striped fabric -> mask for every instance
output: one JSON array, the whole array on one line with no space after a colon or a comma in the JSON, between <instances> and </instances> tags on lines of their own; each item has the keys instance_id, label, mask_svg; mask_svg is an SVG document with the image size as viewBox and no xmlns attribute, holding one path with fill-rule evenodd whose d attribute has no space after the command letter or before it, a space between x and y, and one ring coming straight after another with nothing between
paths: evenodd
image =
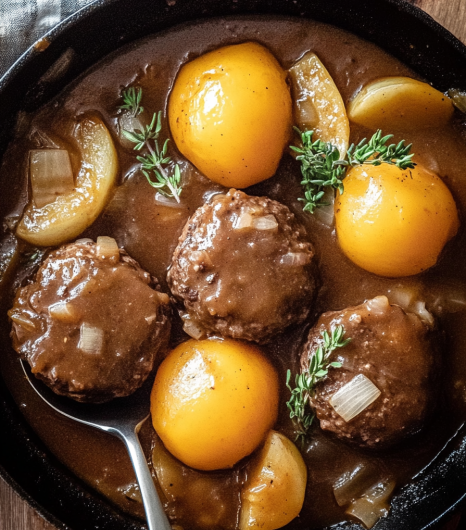
<instances>
[{"instance_id":1,"label":"striped fabric","mask_svg":"<svg viewBox=\"0 0 466 530\"><path fill-rule=\"evenodd\" d=\"M74 12L93 0L0 0L0 77L27 48L55 25Z\"/></svg>"}]
</instances>

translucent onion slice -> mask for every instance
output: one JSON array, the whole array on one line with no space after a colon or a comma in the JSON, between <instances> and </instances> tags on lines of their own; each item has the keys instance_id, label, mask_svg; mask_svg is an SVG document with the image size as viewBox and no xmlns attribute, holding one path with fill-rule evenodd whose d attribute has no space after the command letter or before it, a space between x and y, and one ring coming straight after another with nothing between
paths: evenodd
<instances>
[{"instance_id":1,"label":"translucent onion slice","mask_svg":"<svg viewBox=\"0 0 466 530\"><path fill-rule=\"evenodd\" d=\"M74 187L74 182L70 159L68 151L60 149L40 149L29 151L29 168L33 199L36 207L41 208L47 204L52 203L58 196L70 192Z\"/></svg>"},{"instance_id":2,"label":"translucent onion slice","mask_svg":"<svg viewBox=\"0 0 466 530\"><path fill-rule=\"evenodd\" d=\"M322 196L322 201L328 203L328 205L319 207L315 209L314 214L314 218L318 220L323 225L331 227L334 223L334 208L335 192L333 188L328 188L325 192L323 198Z\"/></svg>"},{"instance_id":3,"label":"translucent onion slice","mask_svg":"<svg viewBox=\"0 0 466 530\"><path fill-rule=\"evenodd\" d=\"M420 319L425 323L430 326L434 326L434 318L432 314L426 309L426 305L424 301L417 300L412 306L411 311L419 316Z\"/></svg>"},{"instance_id":4,"label":"translucent onion slice","mask_svg":"<svg viewBox=\"0 0 466 530\"><path fill-rule=\"evenodd\" d=\"M134 149L135 144L125 137L123 131L125 130L131 133L142 131L144 130L144 125L142 121L141 116L134 116L130 112L125 112L119 117L118 121L120 136L120 141L123 147Z\"/></svg>"},{"instance_id":5,"label":"translucent onion slice","mask_svg":"<svg viewBox=\"0 0 466 530\"><path fill-rule=\"evenodd\" d=\"M85 353L94 354L100 354L102 350L104 338L104 333L102 329L92 326L85 322L81 325L80 332L80 337L78 345L78 349L79 349Z\"/></svg>"},{"instance_id":6,"label":"translucent onion slice","mask_svg":"<svg viewBox=\"0 0 466 530\"><path fill-rule=\"evenodd\" d=\"M67 323L71 323L75 322L79 318L75 307L71 303L63 302L59 302L54 304L49 307L49 313L52 318L59 321Z\"/></svg>"},{"instance_id":7,"label":"translucent onion slice","mask_svg":"<svg viewBox=\"0 0 466 530\"><path fill-rule=\"evenodd\" d=\"M381 395L381 391L363 374L359 374L334 394L329 401L330 404L339 415L347 422L354 418L367 408L371 404Z\"/></svg>"},{"instance_id":8,"label":"translucent onion slice","mask_svg":"<svg viewBox=\"0 0 466 530\"><path fill-rule=\"evenodd\" d=\"M115 239L107 236L98 236L96 243L96 249L97 255L101 258L116 262L119 261L120 254L118 245Z\"/></svg>"},{"instance_id":9,"label":"translucent onion slice","mask_svg":"<svg viewBox=\"0 0 466 530\"><path fill-rule=\"evenodd\" d=\"M302 266L307 265L310 261L311 258L309 254L302 252L289 252L282 256L280 260L280 264L293 267Z\"/></svg>"},{"instance_id":10,"label":"translucent onion slice","mask_svg":"<svg viewBox=\"0 0 466 530\"><path fill-rule=\"evenodd\" d=\"M339 150L341 159L345 157L349 142L349 123L344 102L341 95L328 71L319 59L314 53L309 52L290 69L294 106L294 114L295 122L301 130L314 130L317 138L335 145Z\"/></svg>"},{"instance_id":11,"label":"translucent onion slice","mask_svg":"<svg viewBox=\"0 0 466 530\"><path fill-rule=\"evenodd\" d=\"M351 504L345 513L358 519L369 529L377 522L379 518L387 515L390 507L388 501L396 485L394 480L390 479L385 479L370 487L361 498Z\"/></svg>"},{"instance_id":12,"label":"translucent onion slice","mask_svg":"<svg viewBox=\"0 0 466 530\"><path fill-rule=\"evenodd\" d=\"M252 226L253 219L251 214L247 212L243 212L237 217L236 218L233 223L233 229L238 230L249 228L253 227Z\"/></svg>"},{"instance_id":13,"label":"translucent onion slice","mask_svg":"<svg viewBox=\"0 0 466 530\"><path fill-rule=\"evenodd\" d=\"M29 319L21 313L15 311L10 310L8 313L9 318L16 324L28 330L29 331L34 331L35 329L35 325L33 321Z\"/></svg>"},{"instance_id":14,"label":"translucent onion slice","mask_svg":"<svg viewBox=\"0 0 466 530\"><path fill-rule=\"evenodd\" d=\"M201 339L205 334L205 333L204 329L199 326L198 324L193 321L189 319L183 319L184 323L183 326L183 330L191 337L197 340Z\"/></svg>"},{"instance_id":15,"label":"translucent onion slice","mask_svg":"<svg viewBox=\"0 0 466 530\"><path fill-rule=\"evenodd\" d=\"M339 506L345 506L362 495L374 482L377 478L376 471L373 466L365 463L358 464L352 471L345 472L342 476L340 476L333 487L334 496Z\"/></svg>"},{"instance_id":16,"label":"translucent onion slice","mask_svg":"<svg viewBox=\"0 0 466 530\"><path fill-rule=\"evenodd\" d=\"M372 299L368 300L365 304L367 308L371 313L376 314L384 314L390 306L389 301L387 297L383 295L377 296Z\"/></svg>"},{"instance_id":17,"label":"translucent onion slice","mask_svg":"<svg viewBox=\"0 0 466 530\"><path fill-rule=\"evenodd\" d=\"M262 217L253 218L252 223L253 228L260 230L274 230L278 228L278 224L274 215L270 214Z\"/></svg>"},{"instance_id":18,"label":"translucent onion slice","mask_svg":"<svg viewBox=\"0 0 466 530\"><path fill-rule=\"evenodd\" d=\"M465 91L461 91L457 89L452 89L448 91L448 96L452 99L453 103L461 112L466 113L466 93Z\"/></svg>"}]
</instances>

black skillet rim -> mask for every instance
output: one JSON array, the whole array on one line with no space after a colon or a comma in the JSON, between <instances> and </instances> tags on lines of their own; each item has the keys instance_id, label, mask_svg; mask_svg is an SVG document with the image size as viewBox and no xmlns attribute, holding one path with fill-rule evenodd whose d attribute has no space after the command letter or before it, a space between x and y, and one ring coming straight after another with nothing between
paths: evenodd
<instances>
[{"instance_id":1,"label":"black skillet rim","mask_svg":"<svg viewBox=\"0 0 466 530\"><path fill-rule=\"evenodd\" d=\"M45 51L40 52L32 46L17 61L0 80L0 155L10 139L16 113L19 109L34 110L95 62L118 47L142 36L187 21L213 16L263 14L307 17L339 26L377 44L403 61L443 91L453 87L466 90L466 47L422 10L402 0L198 0L194 2L187 0L96 0L63 21L46 35L51 44ZM59 528L73 530L90 530L89 522L95 530L142 530L145 525L119 513L94 492L78 480L50 454L23 418L0 377L0 423L3 427L0 448L0 475L41 515ZM442 457L428 473L422 473L414 483L404 488L394 502L390 516L376 524L376 530L418 530L430 528L451 513L466 496L466 431L462 430L449 447L447 457ZM69 46L76 50L69 68L57 82L40 82L40 78ZM86 47L89 34L97 41L98 49ZM359 526L346 523L332 527L357 530Z\"/></svg>"}]
</instances>

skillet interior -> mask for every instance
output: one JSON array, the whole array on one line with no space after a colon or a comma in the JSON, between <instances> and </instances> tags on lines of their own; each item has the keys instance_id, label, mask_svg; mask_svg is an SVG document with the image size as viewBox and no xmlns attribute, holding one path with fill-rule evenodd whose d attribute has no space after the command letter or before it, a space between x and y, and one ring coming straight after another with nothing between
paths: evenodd
<instances>
[{"instance_id":1,"label":"skillet interior","mask_svg":"<svg viewBox=\"0 0 466 530\"><path fill-rule=\"evenodd\" d=\"M208 16L248 13L275 14L307 17L337 25L377 44L404 62L443 91L452 87L466 90L466 47L424 13L400 0L352 0L350 7L346 0L232 0L200 0L193 2L186 0L168 1L156 0L98 0L65 21L49 34L50 46L42 52L31 49L18 61L0 82L0 153L4 152L11 138L17 110L33 111L54 96L87 68L118 47L135 39L182 22ZM145 527L127 516L121 516L108 504L76 479L49 453L24 421L20 412L0 379L0 424L2 428L2 442L0 446L0 472L35 508L60 527L81 530L92 528L119 530L139 529ZM463 498L466 491L466 430L460 432L434 464L425 472L420 473L415 483L405 488L394 501L390 516L377 524L377 529L419 529L428 527ZM70 47L74 50L72 62L59 80L53 82L40 80L54 62ZM9 348L9 339L3 325L0 341ZM337 528L361 528L356 525L345 524ZM0 209L4 207L5 198L0 197Z\"/></svg>"}]
</instances>

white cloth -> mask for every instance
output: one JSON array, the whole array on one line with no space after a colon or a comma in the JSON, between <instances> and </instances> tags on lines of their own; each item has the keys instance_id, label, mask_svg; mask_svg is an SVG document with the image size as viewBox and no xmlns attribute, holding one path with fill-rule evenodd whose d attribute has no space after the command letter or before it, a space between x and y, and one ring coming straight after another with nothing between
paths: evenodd
<instances>
[{"instance_id":1,"label":"white cloth","mask_svg":"<svg viewBox=\"0 0 466 530\"><path fill-rule=\"evenodd\" d=\"M0 0L0 77L7 70L26 49L59 22L93 0Z\"/></svg>"}]
</instances>

